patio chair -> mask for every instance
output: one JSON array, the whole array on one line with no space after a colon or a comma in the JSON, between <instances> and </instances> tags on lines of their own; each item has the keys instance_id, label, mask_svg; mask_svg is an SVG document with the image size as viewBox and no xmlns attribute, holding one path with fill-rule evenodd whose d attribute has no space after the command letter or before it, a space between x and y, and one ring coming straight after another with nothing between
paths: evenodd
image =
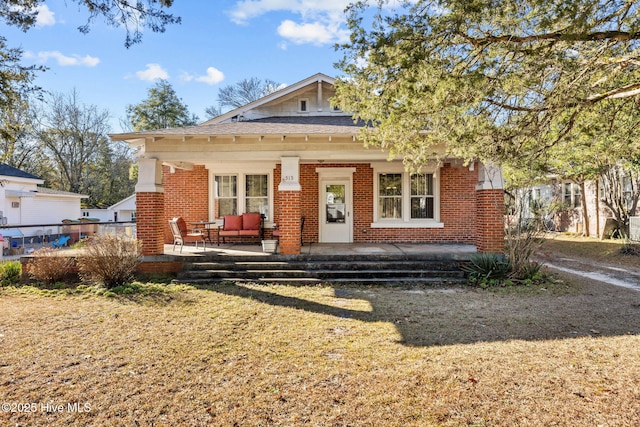
<instances>
[{"instance_id":1,"label":"patio chair","mask_svg":"<svg viewBox=\"0 0 640 427\"><path fill-rule=\"evenodd\" d=\"M201 230L188 231L186 223L182 217L176 217L169 221L170 227L173 235L174 243L173 250L175 251L176 244L180 245L180 254L185 242L195 242L196 250L198 247L198 242L202 242L205 249L206 249L206 234Z\"/></svg>"},{"instance_id":2,"label":"patio chair","mask_svg":"<svg viewBox=\"0 0 640 427\"><path fill-rule=\"evenodd\" d=\"M63 235L65 236L61 236L52 243L53 248L61 248L69 243L70 237L69 235Z\"/></svg>"}]
</instances>

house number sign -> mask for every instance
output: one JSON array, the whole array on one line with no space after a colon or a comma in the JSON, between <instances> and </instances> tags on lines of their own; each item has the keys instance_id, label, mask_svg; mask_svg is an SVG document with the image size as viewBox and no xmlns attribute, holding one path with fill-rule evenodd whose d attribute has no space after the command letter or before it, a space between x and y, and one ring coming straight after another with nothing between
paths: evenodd
<instances>
[{"instance_id":1,"label":"house number sign","mask_svg":"<svg viewBox=\"0 0 640 427\"><path fill-rule=\"evenodd\" d=\"M279 186L279 190L284 191L300 191L301 188L299 182L299 157L290 156L292 157L281 157L281 181Z\"/></svg>"}]
</instances>

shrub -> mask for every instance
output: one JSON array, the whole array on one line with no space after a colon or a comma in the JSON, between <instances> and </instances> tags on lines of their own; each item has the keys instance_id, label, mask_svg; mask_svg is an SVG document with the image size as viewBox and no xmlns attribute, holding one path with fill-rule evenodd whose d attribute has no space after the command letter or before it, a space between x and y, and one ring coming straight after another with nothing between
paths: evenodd
<instances>
[{"instance_id":1,"label":"shrub","mask_svg":"<svg viewBox=\"0 0 640 427\"><path fill-rule=\"evenodd\" d=\"M22 264L18 261L10 261L2 264L0 272L0 285L6 285L15 284L19 282L21 278L22 272Z\"/></svg>"},{"instance_id":2,"label":"shrub","mask_svg":"<svg viewBox=\"0 0 640 427\"><path fill-rule=\"evenodd\" d=\"M487 253L477 253L470 256L470 263L461 268L469 274L469 278L471 282L484 286L496 284L507 278L511 270L511 266L508 260L502 255Z\"/></svg>"},{"instance_id":3,"label":"shrub","mask_svg":"<svg viewBox=\"0 0 640 427\"><path fill-rule=\"evenodd\" d=\"M74 259L64 255L52 248L44 247L34 252L28 266L28 272L31 277L37 281L47 284L51 284L67 280L74 275L76 268Z\"/></svg>"},{"instance_id":4,"label":"shrub","mask_svg":"<svg viewBox=\"0 0 640 427\"><path fill-rule=\"evenodd\" d=\"M141 260L142 246L141 242L126 236L111 234L104 234L92 237L87 240L83 255L78 258L78 266L81 279L87 283L98 284L110 289L130 282Z\"/></svg>"},{"instance_id":5,"label":"shrub","mask_svg":"<svg viewBox=\"0 0 640 427\"><path fill-rule=\"evenodd\" d=\"M620 249L620 253L624 255L640 256L640 244L638 243L634 243L630 241L627 241Z\"/></svg>"}]
</instances>

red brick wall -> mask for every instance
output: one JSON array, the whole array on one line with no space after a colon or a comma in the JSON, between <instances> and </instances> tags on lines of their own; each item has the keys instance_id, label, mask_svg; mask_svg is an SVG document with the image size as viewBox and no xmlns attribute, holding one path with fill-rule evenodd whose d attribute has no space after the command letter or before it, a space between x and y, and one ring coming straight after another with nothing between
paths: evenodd
<instances>
[{"instance_id":1,"label":"red brick wall","mask_svg":"<svg viewBox=\"0 0 640 427\"><path fill-rule=\"evenodd\" d=\"M193 170L188 170L176 169L174 173L171 173L168 166L163 166L163 183L165 194L164 219L164 236L166 243L172 243L173 239L168 223L169 219L180 216L184 218L187 223L192 221L209 220L209 188L208 171L203 165L196 165Z\"/></svg>"},{"instance_id":2,"label":"red brick wall","mask_svg":"<svg viewBox=\"0 0 640 427\"><path fill-rule=\"evenodd\" d=\"M445 228L370 228L373 221L374 179L373 169L367 164L300 164L300 183L302 187L300 215L305 217L303 236L305 242L318 242L319 180L316 169L324 167L332 168L343 167L356 168L353 178L353 242L459 242L476 244L476 229L475 225L476 199L477 172L463 167L455 167L445 164L440 171L440 216ZM274 183L275 204L274 221L280 223L280 203L277 187L280 180L280 166L274 172Z\"/></svg>"}]
</instances>

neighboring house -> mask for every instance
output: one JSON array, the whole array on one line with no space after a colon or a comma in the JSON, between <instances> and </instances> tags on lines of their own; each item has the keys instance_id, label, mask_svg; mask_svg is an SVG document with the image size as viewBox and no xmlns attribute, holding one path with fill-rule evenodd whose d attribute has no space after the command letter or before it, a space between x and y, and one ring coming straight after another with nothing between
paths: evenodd
<instances>
[{"instance_id":1,"label":"neighboring house","mask_svg":"<svg viewBox=\"0 0 640 427\"><path fill-rule=\"evenodd\" d=\"M123 222L132 221L136 221L136 198L135 194L134 194L116 203L107 209L113 213L113 220Z\"/></svg>"},{"instance_id":2,"label":"neighboring house","mask_svg":"<svg viewBox=\"0 0 640 427\"><path fill-rule=\"evenodd\" d=\"M605 189L595 181L586 181L584 187L584 194L579 184L571 181L551 178L548 183L536 186L528 190L525 200L527 205L525 216L532 217L539 208L545 216L547 229L555 231L586 234L587 230L590 237L609 237L616 227L612 213L602 201ZM624 197L628 199L630 207L631 193L630 183L625 182L622 191ZM588 227L585 221L583 198L587 209Z\"/></svg>"},{"instance_id":3,"label":"neighboring house","mask_svg":"<svg viewBox=\"0 0 640 427\"><path fill-rule=\"evenodd\" d=\"M132 222L136 220L136 198L134 194L126 198L105 209L89 208L82 209L82 217L88 217L97 219L103 222L108 222L112 221L119 222Z\"/></svg>"},{"instance_id":4,"label":"neighboring house","mask_svg":"<svg viewBox=\"0 0 640 427\"><path fill-rule=\"evenodd\" d=\"M267 239L276 226L279 232L280 252L286 254L300 254L301 220L305 218L302 239L306 242L358 243L363 242L464 243L475 245L481 252L503 252L503 223L504 201L502 177L499 169L475 162L465 165L460 159L448 158L439 163L434 159L417 174L406 173L401 157L388 161L389 153L378 148L365 148L358 136L361 125L355 124L350 115L331 106L329 101L335 94L334 79L322 74L317 74L197 126L110 135L113 140L126 140L138 153L139 178L136 188L138 238L142 240L144 255L163 254L164 244L172 241L168 220L179 215L187 221L221 221L224 215L255 211L264 214Z\"/></svg>"},{"instance_id":5,"label":"neighboring house","mask_svg":"<svg viewBox=\"0 0 640 427\"><path fill-rule=\"evenodd\" d=\"M35 228L21 228L19 226L61 223L65 219L78 219L81 214L81 199L89 197L85 195L49 189L39 186L45 181L36 176L0 162L0 214L2 225L13 226L13 230L9 229L0 230L0 234L5 236L13 234L28 236L35 236L44 232Z\"/></svg>"}]
</instances>

